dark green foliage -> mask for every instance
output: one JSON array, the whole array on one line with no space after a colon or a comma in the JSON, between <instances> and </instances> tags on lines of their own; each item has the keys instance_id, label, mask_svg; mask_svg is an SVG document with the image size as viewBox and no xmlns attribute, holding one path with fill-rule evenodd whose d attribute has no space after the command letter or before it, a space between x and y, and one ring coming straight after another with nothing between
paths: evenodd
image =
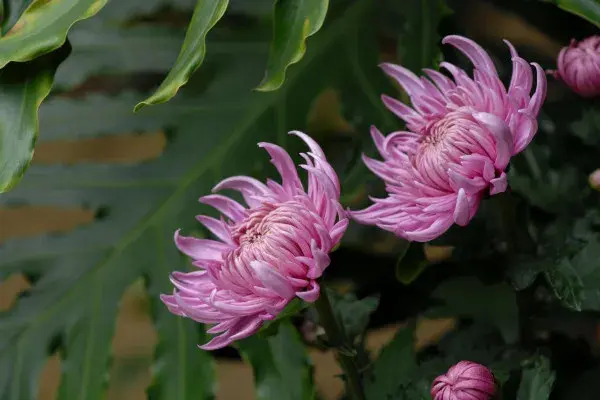
<instances>
[{"instance_id":1,"label":"dark green foliage","mask_svg":"<svg viewBox=\"0 0 600 400\"><path fill-rule=\"evenodd\" d=\"M312 375L312 365L305 348L293 326L282 324L279 329L277 334L266 339L257 337L251 337L240 342L238 346L243 356L253 366L258 400L269 400L273 399L290 400L310 400L315 398L315 390Z\"/></svg>"},{"instance_id":2,"label":"dark green foliage","mask_svg":"<svg viewBox=\"0 0 600 400\"><path fill-rule=\"evenodd\" d=\"M236 174L273 175L268 163L269 157L255 145L261 140L300 147L285 135L290 129L305 129L308 112L314 99L327 87L338 87L342 93L357 93L356 84L371 85L370 80L360 81L355 75L367 73L363 66L374 67L376 59L354 58L356 53L377 55L370 49L353 48L370 42L368 22L371 14L369 2L361 1L337 9L308 50L302 63L290 73L283 89L269 94L251 91L261 77L269 41L258 21L255 29L239 28L237 32L215 31L215 51L207 55L204 72L174 101L133 114L131 108L140 94L127 90L115 95L92 94L82 99L52 98L41 109L42 140L73 139L138 132L166 131L169 140L160 158L134 165L77 164L32 167L21 185L0 199L2 205L22 204L88 208L96 212L98 219L67 234L38 236L30 239L12 240L0 247L0 274L2 278L21 272L38 276L30 294L0 318L0 397L10 399L33 398L40 370L56 337L61 338L58 349L64 359L59 398L102 399L117 307L124 290L140 277L144 278L153 302L154 317L160 338L150 395L154 398L213 398L215 389L212 356L195 346L208 340L195 322L171 315L157 297L172 290L168 279L170 271L187 269L185 261L172 244L174 229L199 229L193 217L204 210L197 202L198 197L209 192L214 184L223 177ZM63 66L58 78L64 89L98 73L117 75L167 70L173 47L180 32L154 27L136 26L129 28L104 25L99 36L100 20L78 25L72 55ZM285 340L297 340L289 327L268 340L274 359L284 357ZM312 394L310 368L301 382L294 369L278 372L298 386L300 399ZM135 59L138 48L152 48L156 61L151 63ZM132 55L130 63L113 63L114 51ZM114 2L102 14L115 15L120 3ZM267 360L258 362L265 371L275 367ZM261 387L268 388L278 377L268 377ZM289 368L306 368L292 359ZM355 66L346 73L339 73L348 65ZM357 322L363 328L367 321L361 317ZM239 60L231 64L232 54ZM360 31L361 41L354 40ZM371 88L374 95L381 89Z\"/></svg>"},{"instance_id":3,"label":"dark green foliage","mask_svg":"<svg viewBox=\"0 0 600 400\"><path fill-rule=\"evenodd\" d=\"M470 278L459 278L445 281L433 291L432 296L443 301L447 304L433 311L436 315L455 316L466 316L485 323L496 326L507 343L515 343L518 339L519 334L518 317L518 311L515 294L512 288L507 284L484 285L476 279Z\"/></svg>"},{"instance_id":4,"label":"dark green foliage","mask_svg":"<svg viewBox=\"0 0 600 400\"><path fill-rule=\"evenodd\" d=\"M541 355L531 360L527 360L523 370L522 377L517 396L517 400L546 400L550 398L550 395L555 378L555 374L550 368L550 361Z\"/></svg>"},{"instance_id":5,"label":"dark green foliage","mask_svg":"<svg viewBox=\"0 0 600 400\"><path fill-rule=\"evenodd\" d=\"M379 301L378 296L371 296L358 300L354 294L347 294L343 296L338 296L331 292L330 296L333 307L338 314L338 317L344 328L349 339L354 341L365 333L371 315L377 308Z\"/></svg>"},{"instance_id":6,"label":"dark green foliage","mask_svg":"<svg viewBox=\"0 0 600 400\"><path fill-rule=\"evenodd\" d=\"M205 326L170 314L158 297L173 290L168 274L191 268L172 243L173 232L180 227L186 234L207 235L192 217L212 211L196 202L220 180L230 175L251 175L261 179L275 176L267 154L255 145L265 140L286 147L294 157L304 147L288 130L305 130L322 144L342 183L342 204L355 210L369 204L368 196L384 196L383 184L361 163L360 154L376 155L368 131L372 124L385 133L404 129L402 122L380 104L381 93L406 101L406 97L376 66L382 61L400 62L412 71L437 67L441 59L464 66L454 50L439 45L443 35L468 32L490 53L507 83L511 66L507 51L488 19L469 23L470 13L505 13L531 30L515 32L515 43L527 61L538 61L546 68L555 68L547 49L567 44L566 33L596 32L600 8L596 0L537 1L511 0L506 2L422 0L314 0L294 1L116 0L4 1L0 42L0 178L0 207L45 206L91 210L95 219L67 233L50 233L8 240L0 244L0 281L21 273L31 284L10 310L0 313L0 400L36 399L40 372L48 357L57 352L62 359L58 399L105 399L107 382L129 376L108 376L117 313L124 291L137 282L145 285L158 338L147 395L151 399L215 399L216 393L215 354L197 348L210 339ZM453 246L446 260L428 260L424 244L407 242L378 229L352 223L325 276L327 283L345 290L331 293L333 309L345 331L343 340L327 340L311 306L297 299L257 334L234 345L254 372L257 399L310 400L318 397L307 345L334 346L338 359L358 364L367 400L428 400L432 380L458 361L469 360L489 366L505 399L532 400L595 398L600 363L596 333L600 308L600 194L589 187L588 175L600 166L600 114L597 100L580 99L550 77L549 96L539 120L539 131L531 146L510 161L508 192L485 199L468 227L455 227L430 245ZM77 140L161 132L167 143L158 157L138 163L85 163L31 166L16 186L29 163L37 136L39 118L40 141ZM424 317L456 317L456 327L425 347L417 348L417 319ZM373 327L400 322L402 327L376 355L366 351L366 336ZM340 103L336 123L322 127L312 119L322 111L316 100L329 89ZM561 25L561 32L535 31L541 22L528 16L539 12L545 25ZM164 103L132 112L136 103L145 98L144 104ZM296 328L311 324L314 330L302 336ZM40 107L54 82L55 91Z\"/></svg>"},{"instance_id":7,"label":"dark green foliage","mask_svg":"<svg viewBox=\"0 0 600 400\"><path fill-rule=\"evenodd\" d=\"M400 394L402 388L410 382L410 378L416 368L414 344L414 329L411 327L400 329L395 336L380 352L372 367L372 372L365 378L365 391L367 400L386 399L393 399Z\"/></svg>"}]
</instances>

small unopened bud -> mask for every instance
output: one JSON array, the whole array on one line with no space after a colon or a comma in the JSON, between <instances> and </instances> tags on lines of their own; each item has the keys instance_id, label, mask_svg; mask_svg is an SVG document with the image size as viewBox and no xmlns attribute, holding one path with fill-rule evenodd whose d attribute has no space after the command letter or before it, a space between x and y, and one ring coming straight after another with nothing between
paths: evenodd
<instances>
[{"instance_id":1,"label":"small unopened bud","mask_svg":"<svg viewBox=\"0 0 600 400\"><path fill-rule=\"evenodd\" d=\"M593 97L600 96L600 36L596 35L587 38L579 42L572 40L569 46L565 47L560 51L557 62L558 71L550 71L556 78L561 80L575 92L584 97Z\"/></svg>"},{"instance_id":2,"label":"small unopened bud","mask_svg":"<svg viewBox=\"0 0 600 400\"><path fill-rule=\"evenodd\" d=\"M462 361L448 369L447 373L436 378L433 382L431 390L432 400L489 400L496 394L496 387L494 377L488 368L482 365L468 361Z\"/></svg>"},{"instance_id":3,"label":"small unopened bud","mask_svg":"<svg viewBox=\"0 0 600 400\"><path fill-rule=\"evenodd\" d=\"M600 191L600 169L598 169L591 174L590 173L589 179L589 183L592 188Z\"/></svg>"}]
</instances>

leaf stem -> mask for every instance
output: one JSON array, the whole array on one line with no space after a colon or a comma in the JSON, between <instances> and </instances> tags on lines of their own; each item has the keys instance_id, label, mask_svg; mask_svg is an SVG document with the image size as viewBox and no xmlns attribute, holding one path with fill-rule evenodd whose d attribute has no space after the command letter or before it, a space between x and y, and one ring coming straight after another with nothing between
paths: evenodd
<instances>
[{"instance_id":1,"label":"leaf stem","mask_svg":"<svg viewBox=\"0 0 600 400\"><path fill-rule=\"evenodd\" d=\"M352 347L342 326L336 317L327 293L327 288L321 283L320 296L314 304L319 316L319 323L324 329L328 339L329 344L335 348L337 358L345 375L347 391L352 399L357 400L365 400L360 371L356 362L356 357L349 354L348 350Z\"/></svg>"}]
</instances>

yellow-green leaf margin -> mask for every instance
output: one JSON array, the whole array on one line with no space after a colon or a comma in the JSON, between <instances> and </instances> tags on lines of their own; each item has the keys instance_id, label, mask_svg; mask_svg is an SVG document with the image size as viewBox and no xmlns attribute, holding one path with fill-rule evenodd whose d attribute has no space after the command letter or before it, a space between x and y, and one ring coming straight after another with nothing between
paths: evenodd
<instances>
[{"instance_id":1,"label":"yellow-green leaf margin","mask_svg":"<svg viewBox=\"0 0 600 400\"><path fill-rule=\"evenodd\" d=\"M4 36L0 37L0 69L10 62L16 61L20 62L28 61L61 47L65 43L68 31L74 23L93 16L106 4L107 0L38 0L33 2L21 16L13 27Z\"/></svg>"}]
</instances>

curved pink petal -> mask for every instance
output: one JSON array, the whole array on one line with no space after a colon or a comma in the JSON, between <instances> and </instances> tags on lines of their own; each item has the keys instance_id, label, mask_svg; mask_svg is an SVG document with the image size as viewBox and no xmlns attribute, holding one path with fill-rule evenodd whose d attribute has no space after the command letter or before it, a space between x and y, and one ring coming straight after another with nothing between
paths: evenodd
<instances>
[{"instance_id":1,"label":"curved pink petal","mask_svg":"<svg viewBox=\"0 0 600 400\"><path fill-rule=\"evenodd\" d=\"M246 209L241 205L235 201L227 197L220 195L209 195L200 197L199 202L213 207L233 221L236 222L244 219L246 215Z\"/></svg>"},{"instance_id":2,"label":"curved pink petal","mask_svg":"<svg viewBox=\"0 0 600 400\"><path fill-rule=\"evenodd\" d=\"M177 247L180 251L189 256L196 259L221 260L223 253L231 249L231 246L227 245L227 244L206 239L199 239L180 235L180 230L177 230L174 235L174 240Z\"/></svg>"},{"instance_id":3,"label":"curved pink petal","mask_svg":"<svg viewBox=\"0 0 600 400\"><path fill-rule=\"evenodd\" d=\"M251 264L258 278L263 284L267 288L276 293L283 298L289 299L294 297L294 289L287 279L280 274L275 268L261 261L252 261Z\"/></svg>"},{"instance_id":4,"label":"curved pink petal","mask_svg":"<svg viewBox=\"0 0 600 400\"><path fill-rule=\"evenodd\" d=\"M265 148L271 157L271 161L278 171L282 178L282 186L289 194L293 194L298 190L303 191L303 187L294 164L289 154L281 147L270 143L259 143L259 147Z\"/></svg>"}]
</instances>

